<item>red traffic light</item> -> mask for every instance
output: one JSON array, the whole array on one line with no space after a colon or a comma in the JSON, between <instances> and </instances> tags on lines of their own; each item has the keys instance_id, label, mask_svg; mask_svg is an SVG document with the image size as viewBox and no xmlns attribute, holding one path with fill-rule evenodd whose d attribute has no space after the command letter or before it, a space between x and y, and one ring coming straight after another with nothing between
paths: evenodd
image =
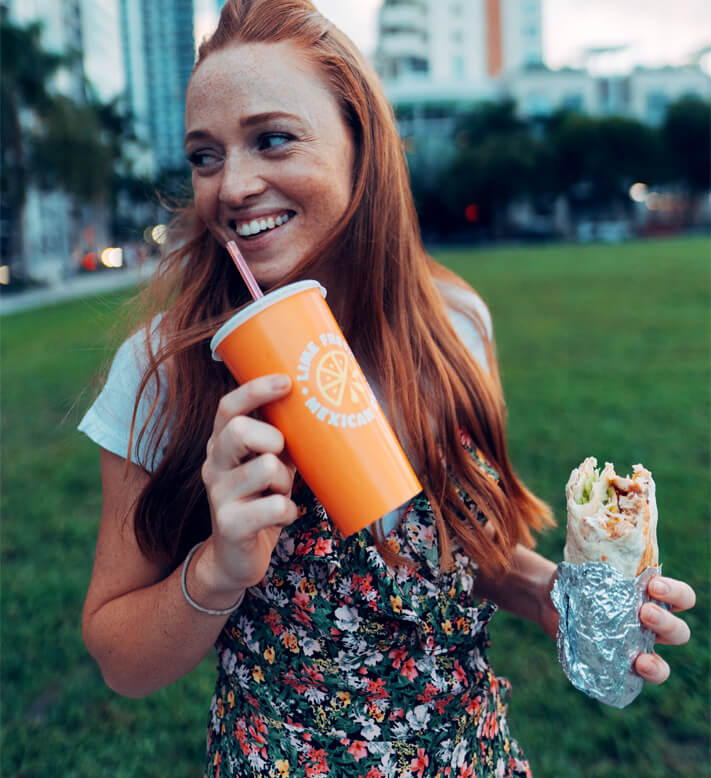
<instances>
[{"instance_id":1,"label":"red traffic light","mask_svg":"<svg viewBox=\"0 0 711 778\"><path fill-rule=\"evenodd\" d=\"M465 210L465 217L467 221L471 223L475 223L479 221L479 208L477 204L469 204Z\"/></svg>"}]
</instances>

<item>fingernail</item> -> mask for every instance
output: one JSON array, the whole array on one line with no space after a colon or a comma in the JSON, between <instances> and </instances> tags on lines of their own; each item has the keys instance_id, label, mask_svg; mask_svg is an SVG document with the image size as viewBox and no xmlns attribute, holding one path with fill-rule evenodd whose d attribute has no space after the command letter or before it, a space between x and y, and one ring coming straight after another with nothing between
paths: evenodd
<instances>
[{"instance_id":1,"label":"fingernail","mask_svg":"<svg viewBox=\"0 0 711 778\"><path fill-rule=\"evenodd\" d=\"M655 672L656 668L656 663L653 657L646 655L641 657L639 661L639 669L643 672L647 674L651 674Z\"/></svg>"},{"instance_id":2,"label":"fingernail","mask_svg":"<svg viewBox=\"0 0 711 778\"><path fill-rule=\"evenodd\" d=\"M290 377L283 375L278 375L271 378L270 384L271 388L275 390L279 390L287 388L290 384Z\"/></svg>"},{"instance_id":3,"label":"fingernail","mask_svg":"<svg viewBox=\"0 0 711 778\"><path fill-rule=\"evenodd\" d=\"M653 580L650 585L651 590L653 594L662 596L669 594L670 588L668 584L660 580Z\"/></svg>"},{"instance_id":4,"label":"fingernail","mask_svg":"<svg viewBox=\"0 0 711 778\"><path fill-rule=\"evenodd\" d=\"M644 621L649 625L655 626L660 623L661 617L661 612L658 606L650 605L645 608L645 617Z\"/></svg>"}]
</instances>

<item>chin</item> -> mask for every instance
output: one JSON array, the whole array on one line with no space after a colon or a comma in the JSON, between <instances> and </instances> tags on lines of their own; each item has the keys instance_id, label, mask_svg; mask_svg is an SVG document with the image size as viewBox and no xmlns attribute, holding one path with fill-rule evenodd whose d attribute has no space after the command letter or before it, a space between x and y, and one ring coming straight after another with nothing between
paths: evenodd
<instances>
[{"instance_id":1,"label":"chin","mask_svg":"<svg viewBox=\"0 0 711 778\"><path fill-rule=\"evenodd\" d=\"M288 273L276 271L274 272L254 273L255 278L262 289L270 289L280 284Z\"/></svg>"},{"instance_id":2,"label":"chin","mask_svg":"<svg viewBox=\"0 0 711 778\"><path fill-rule=\"evenodd\" d=\"M286 277L290 273L299 265L295 262L293 265L273 267L267 267L261 268L253 266L250 268L260 286L264 288L270 288L281 283Z\"/></svg>"}]
</instances>

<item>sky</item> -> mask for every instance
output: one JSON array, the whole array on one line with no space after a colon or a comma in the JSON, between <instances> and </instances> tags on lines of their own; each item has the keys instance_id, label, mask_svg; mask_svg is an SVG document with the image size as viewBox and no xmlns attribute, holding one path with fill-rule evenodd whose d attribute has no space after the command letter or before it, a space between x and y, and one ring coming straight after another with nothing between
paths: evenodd
<instances>
[{"instance_id":1,"label":"sky","mask_svg":"<svg viewBox=\"0 0 711 778\"><path fill-rule=\"evenodd\" d=\"M677 65L686 62L694 51L711 46L711 0L574 0L543 0L543 38L544 60L549 67L556 69L565 66L583 66L585 49L626 46L625 50L597 55L588 63L592 70L612 72L629 70L636 65ZM314 0L316 7L352 38L368 56L374 51L376 39L377 12L382 0ZM195 0L198 22L198 37L201 30L210 30L210 8L215 8L212 0ZM711 71L711 53L704 60L704 68Z\"/></svg>"}]
</instances>

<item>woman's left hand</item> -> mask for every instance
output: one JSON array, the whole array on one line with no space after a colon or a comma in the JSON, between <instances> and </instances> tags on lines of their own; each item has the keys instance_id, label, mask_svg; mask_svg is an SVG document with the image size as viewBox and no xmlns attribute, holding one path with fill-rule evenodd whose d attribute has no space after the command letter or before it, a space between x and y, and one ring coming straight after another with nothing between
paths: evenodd
<instances>
[{"instance_id":1,"label":"woman's left hand","mask_svg":"<svg viewBox=\"0 0 711 778\"><path fill-rule=\"evenodd\" d=\"M654 576L648 584L648 594L655 600L666 603L670 606L671 612L666 610L651 602L644 604L639 611L642 624L656 633L656 642L669 645L682 645L690 639L690 629L684 621L673 614L694 607L696 599L695 591L686 583L666 577ZM634 662L635 671L646 681L654 684L661 684L669 678L670 670L668 665L659 655L655 654L640 654Z\"/></svg>"}]
</instances>

